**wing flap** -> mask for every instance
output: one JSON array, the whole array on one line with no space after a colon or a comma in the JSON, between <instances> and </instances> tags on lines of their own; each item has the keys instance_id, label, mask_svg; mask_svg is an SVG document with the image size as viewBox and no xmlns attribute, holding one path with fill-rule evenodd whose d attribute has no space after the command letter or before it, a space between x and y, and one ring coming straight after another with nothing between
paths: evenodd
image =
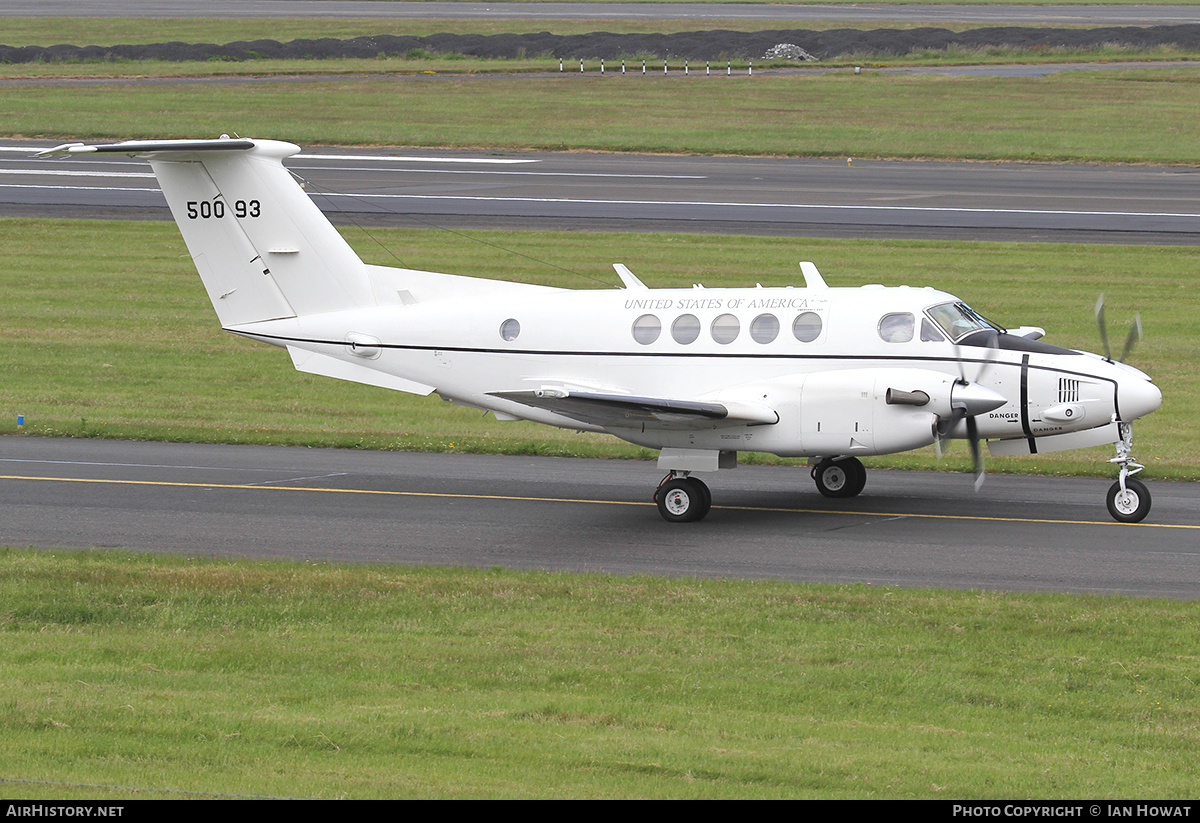
<instances>
[{"instance_id":1,"label":"wing flap","mask_svg":"<svg viewBox=\"0 0 1200 823\"><path fill-rule=\"evenodd\" d=\"M550 411L580 422L607 428L651 427L665 429L684 429L775 424L779 418L775 411L766 407L742 403L685 400L557 389L490 392L491 396Z\"/></svg>"}]
</instances>

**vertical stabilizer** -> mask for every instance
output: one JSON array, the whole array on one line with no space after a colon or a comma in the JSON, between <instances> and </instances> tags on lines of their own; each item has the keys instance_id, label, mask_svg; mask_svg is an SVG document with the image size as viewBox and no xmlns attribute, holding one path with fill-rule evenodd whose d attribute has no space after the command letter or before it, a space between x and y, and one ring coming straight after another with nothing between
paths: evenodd
<instances>
[{"instance_id":1,"label":"vertical stabilizer","mask_svg":"<svg viewBox=\"0 0 1200 823\"><path fill-rule=\"evenodd\" d=\"M149 160L223 327L230 327L258 321L347 309L376 304L363 263L283 166L282 160L300 151L296 145L276 141L221 138L217 140L135 141L99 146L67 145L45 152L85 156L107 153L142 155Z\"/></svg>"}]
</instances>

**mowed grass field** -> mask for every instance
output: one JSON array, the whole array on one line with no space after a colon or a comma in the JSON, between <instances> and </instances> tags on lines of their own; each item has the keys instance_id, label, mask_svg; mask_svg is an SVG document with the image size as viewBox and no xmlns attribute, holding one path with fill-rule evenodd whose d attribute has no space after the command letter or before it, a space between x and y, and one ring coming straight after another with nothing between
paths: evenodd
<instances>
[{"instance_id":1,"label":"mowed grass field","mask_svg":"<svg viewBox=\"0 0 1200 823\"><path fill-rule=\"evenodd\" d=\"M1197 153L1190 135L1200 108L1200 73L1192 69L1145 68L1114 72L1075 72L1041 78L892 76L872 73L807 76L727 76L556 75L533 78L516 75L322 78L297 82L111 83L83 86L20 83L0 86L0 105L9 134L67 140L234 134L292 140L303 145L373 145L805 156L1192 163Z\"/></svg>"},{"instance_id":2,"label":"mowed grass field","mask_svg":"<svg viewBox=\"0 0 1200 823\"><path fill-rule=\"evenodd\" d=\"M1191 799L1200 788L1194 765L1200 727L1196 698L1195 604L1085 596L911 591L862 585L810 586L768 581L707 581L506 571L250 563L95 552L0 551L0 734L0 775L5 797L122 800L216 795L321 798L684 798Z\"/></svg>"},{"instance_id":3,"label":"mowed grass field","mask_svg":"<svg viewBox=\"0 0 1200 823\"><path fill-rule=\"evenodd\" d=\"M1196 604L1099 597L518 573L499 570L352 568L65 552L0 550L0 775L8 797L111 799L235 795L310 797L1017 798L1194 798L1197 699ZM538 81L429 75L405 84L389 78L201 89L181 84L0 87L5 133L67 139L198 136L230 131L315 144L442 145L905 157L1048 158L1193 164L1197 81L1189 71L1148 69L1125 74L977 83L940 78L743 78L726 88L698 78L645 88L593 77ZM175 227L164 223L0 219L0 434L55 435L652 457L612 440L487 419L445 403L294 373L285 352L222 334ZM1092 304L1105 292L1113 338L1139 309L1148 335L1131 360L1164 386L1164 407L1135 428L1148 477L1198 478L1195 248L528 232L472 232L491 246L430 230L346 232L369 261L431 269L581 287L614 281L609 264L619 258L653 286L798 283L798 260L815 260L832 286L930 284L957 294L1000 323L1044 325L1054 343L1096 349ZM1108 448L989 463L989 470L1111 474ZM35 21L46 42L123 42L140 25L148 40L192 39L180 21L120 24L110 37L84 22L71 38ZM939 463L931 453L881 459L877 464L966 469L962 450ZM327 24L309 21L270 33L249 22L246 36L311 37ZM579 272L580 279L497 251L497 245ZM413 62L399 71L442 69Z\"/></svg>"}]
</instances>

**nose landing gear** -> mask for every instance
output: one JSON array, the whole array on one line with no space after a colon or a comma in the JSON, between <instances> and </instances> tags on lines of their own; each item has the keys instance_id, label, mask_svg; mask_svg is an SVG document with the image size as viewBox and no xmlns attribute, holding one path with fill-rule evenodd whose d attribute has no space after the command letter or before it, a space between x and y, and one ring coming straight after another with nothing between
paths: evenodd
<instances>
[{"instance_id":1,"label":"nose landing gear","mask_svg":"<svg viewBox=\"0 0 1200 823\"><path fill-rule=\"evenodd\" d=\"M1118 422L1118 428L1121 438L1116 444L1117 456L1108 462L1120 464L1119 478L1110 488L1107 494L1107 507L1112 517L1119 522L1134 523L1142 521L1149 513L1151 506L1151 497L1146 485L1131 476L1143 470L1144 466L1132 459L1132 423Z\"/></svg>"}]
</instances>

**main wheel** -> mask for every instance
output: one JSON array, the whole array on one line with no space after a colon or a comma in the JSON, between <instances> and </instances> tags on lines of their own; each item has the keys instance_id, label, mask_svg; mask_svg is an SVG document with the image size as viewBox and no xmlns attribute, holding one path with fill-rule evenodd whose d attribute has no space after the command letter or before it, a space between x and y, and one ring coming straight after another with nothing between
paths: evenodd
<instances>
[{"instance_id":1,"label":"main wheel","mask_svg":"<svg viewBox=\"0 0 1200 823\"><path fill-rule=\"evenodd\" d=\"M692 522L702 519L708 512L711 506L711 493L703 482L694 478L688 477L672 479L662 484L655 493L655 500L661 516L669 522Z\"/></svg>"},{"instance_id":2,"label":"main wheel","mask_svg":"<svg viewBox=\"0 0 1200 823\"><path fill-rule=\"evenodd\" d=\"M812 470L812 475L818 489L822 495L832 498L846 498L856 496L863 490L866 480L866 469L857 458L848 458L837 460L827 458L820 461Z\"/></svg>"},{"instance_id":3,"label":"main wheel","mask_svg":"<svg viewBox=\"0 0 1200 823\"><path fill-rule=\"evenodd\" d=\"M1114 483L1107 492L1107 507L1112 517L1119 522L1134 523L1142 521L1149 513L1151 506L1151 496L1145 484L1133 478L1127 478L1125 482L1125 490L1122 491L1120 482Z\"/></svg>"}]
</instances>

